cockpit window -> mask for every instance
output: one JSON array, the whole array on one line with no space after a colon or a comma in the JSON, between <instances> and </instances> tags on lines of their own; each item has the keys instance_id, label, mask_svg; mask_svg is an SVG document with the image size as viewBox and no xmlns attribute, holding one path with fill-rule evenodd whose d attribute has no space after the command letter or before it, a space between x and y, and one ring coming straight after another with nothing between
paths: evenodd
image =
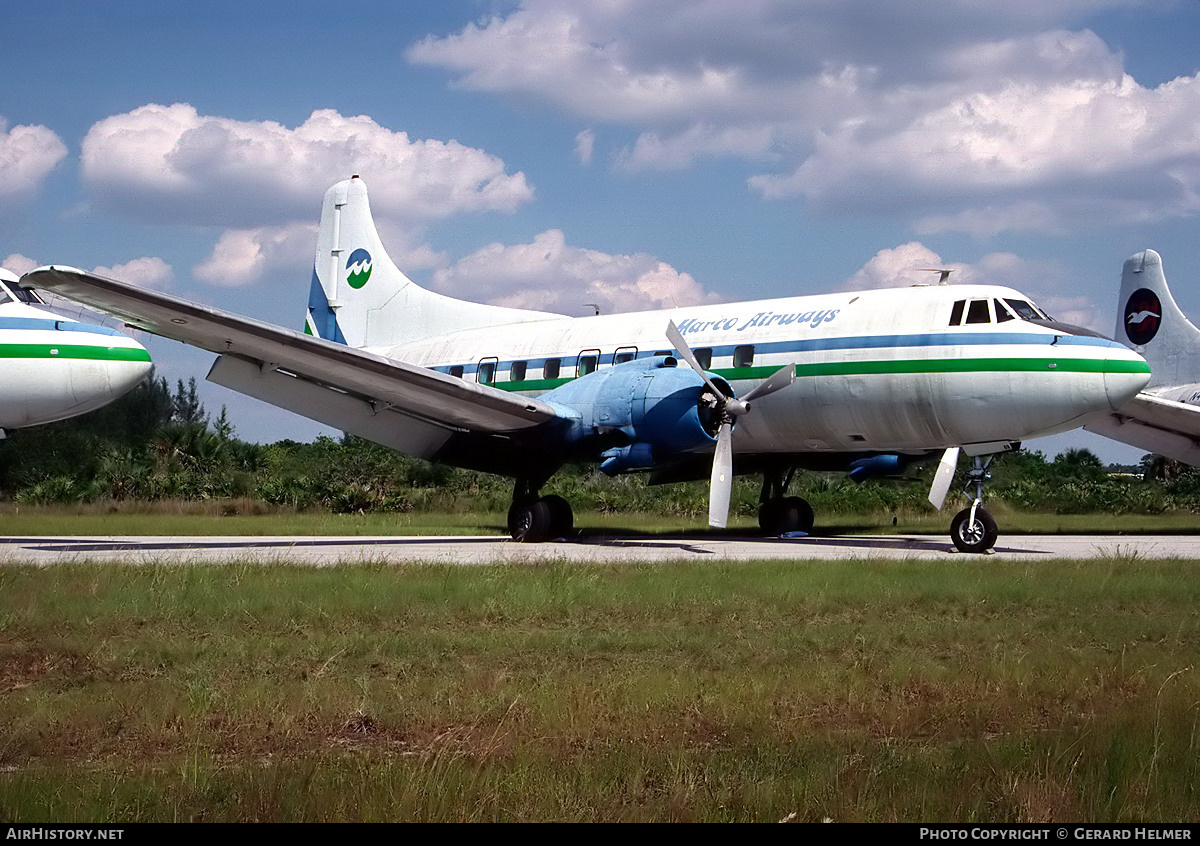
<instances>
[{"instance_id":1,"label":"cockpit window","mask_svg":"<svg viewBox=\"0 0 1200 846\"><path fill-rule=\"evenodd\" d=\"M15 284L10 285L0 285L0 292L7 294L19 301L31 304L41 304L42 302L32 291ZM6 296L2 301L6 301L10 298Z\"/></svg>"},{"instance_id":2,"label":"cockpit window","mask_svg":"<svg viewBox=\"0 0 1200 846\"><path fill-rule=\"evenodd\" d=\"M993 302L997 323L1001 323L1016 319L1016 316L1011 309L1008 308L1003 301L996 299Z\"/></svg>"},{"instance_id":3,"label":"cockpit window","mask_svg":"<svg viewBox=\"0 0 1200 846\"><path fill-rule=\"evenodd\" d=\"M991 318L989 304L988 300L972 300L969 304L966 320L966 324L976 324L991 323Z\"/></svg>"},{"instance_id":4,"label":"cockpit window","mask_svg":"<svg viewBox=\"0 0 1200 846\"><path fill-rule=\"evenodd\" d=\"M11 301L12 299L4 288L0 286L0 304L6 303Z\"/></svg>"},{"instance_id":5,"label":"cockpit window","mask_svg":"<svg viewBox=\"0 0 1200 846\"><path fill-rule=\"evenodd\" d=\"M1026 320L1048 319L1046 315L1038 310L1030 303L1026 301L1014 299L1006 299L1004 302L1011 308L1019 318Z\"/></svg>"}]
</instances>

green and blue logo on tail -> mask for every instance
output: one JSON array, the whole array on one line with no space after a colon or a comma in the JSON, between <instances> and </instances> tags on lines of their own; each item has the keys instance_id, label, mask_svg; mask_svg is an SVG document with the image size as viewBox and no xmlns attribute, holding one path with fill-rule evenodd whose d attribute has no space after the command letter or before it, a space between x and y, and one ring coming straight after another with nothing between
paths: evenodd
<instances>
[{"instance_id":1,"label":"green and blue logo on tail","mask_svg":"<svg viewBox=\"0 0 1200 846\"><path fill-rule=\"evenodd\" d=\"M351 288L357 290L363 288L370 278L373 266L372 258L369 252L360 248L353 251L348 260L346 267L348 271L347 281Z\"/></svg>"}]
</instances>

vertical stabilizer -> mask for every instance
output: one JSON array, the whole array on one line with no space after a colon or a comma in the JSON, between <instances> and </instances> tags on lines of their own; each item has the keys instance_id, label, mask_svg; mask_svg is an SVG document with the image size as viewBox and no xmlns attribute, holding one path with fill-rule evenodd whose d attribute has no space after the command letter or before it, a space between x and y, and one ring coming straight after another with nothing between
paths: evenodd
<instances>
[{"instance_id":1,"label":"vertical stabilizer","mask_svg":"<svg viewBox=\"0 0 1200 846\"><path fill-rule=\"evenodd\" d=\"M421 288L405 276L385 252L372 218L365 183L357 176L334 185L325 194L318 236L305 331L316 336L357 347L389 347L466 329L562 317L556 314L492 306L455 299Z\"/></svg>"},{"instance_id":2,"label":"vertical stabilizer","mask_svg":"<svg viewBox=\"0 0 1200 846\"><path fill-rule=\"evenodd\" d=\"M1145 358L1152 368L1152 378L1148 387L1155 388L1193 383L1200 379L1200 332L1180 310L1168 288L1159 254L1151 249L1130 256L1124 265L1118 301L1119 308L1114 338L1130 346Z\"/></svg>"}]
</instances>

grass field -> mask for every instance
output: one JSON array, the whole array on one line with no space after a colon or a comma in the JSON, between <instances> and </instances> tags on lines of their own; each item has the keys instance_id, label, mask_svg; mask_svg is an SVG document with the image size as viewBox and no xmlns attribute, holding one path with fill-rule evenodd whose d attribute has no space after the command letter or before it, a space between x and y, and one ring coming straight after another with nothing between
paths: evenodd
<instances>
[{"instance_id":1,"label":"grass field","mask_svg":"<svg viewBox=\"0 0 1200 846\"><path fill-rule=\"evenodd\" d=\"M1200 814L1200 564L1188 561L1144 561L1132 556L1083 562L793 562L651 566L347 567L323 570L269 566L0 568L0 819L9 821L268 820L649 820L1196 821Z\"/></svg>"}]
</instances>

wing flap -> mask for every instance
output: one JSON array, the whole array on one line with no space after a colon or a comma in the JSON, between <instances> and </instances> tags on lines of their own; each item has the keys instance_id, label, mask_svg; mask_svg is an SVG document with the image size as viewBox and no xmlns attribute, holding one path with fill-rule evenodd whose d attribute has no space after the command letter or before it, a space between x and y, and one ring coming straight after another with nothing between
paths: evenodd
<instances>
[{"instance_id":1,"label":"wing flap","mask_svg":"<svg viewBox=\"0 0 1200 846\"><path fill-rule=\"evenodd\" d=\"M471 432L488 433L511 432L543 424L558 417L550 405L389 358L148 289L71 268L45 266L25 275L21 284L48 291L124 321L131 326L222 355L253 362L265 370L281 369L297 377L358 396L374 406Z\"/></svg>"},{"instance_id":2,"label":"wing flap","mask_svg":"<svg viewBox=\"0 0 1200 846\"><path fill-rule=\"evenodd\" d=\"M1085 425L1086 430L1127 444L1194 465L1200 465L1200 407L1165 399L1143 392L1117 411Z\"/></svg>"}]
</instances>

